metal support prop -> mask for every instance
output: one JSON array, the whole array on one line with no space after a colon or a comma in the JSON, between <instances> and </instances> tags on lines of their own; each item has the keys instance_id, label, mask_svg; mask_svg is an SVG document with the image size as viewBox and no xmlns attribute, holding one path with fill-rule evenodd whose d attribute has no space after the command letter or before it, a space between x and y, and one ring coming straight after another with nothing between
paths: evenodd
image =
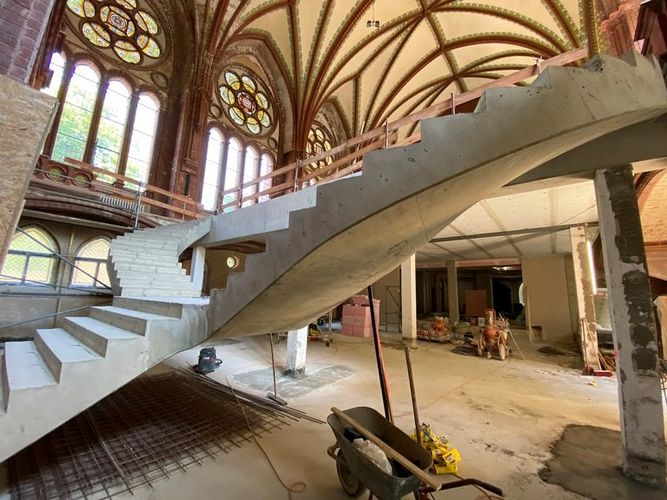
<instances>
[{"instance_id":1,"label":"metal support prop","mask_svg":"<svg viewBox=\"0 0 667 500\"><path fill-rule=\"evenodd\" d=\"M293 190L296 192L299 188L298 183L299 175L301 167L301 160L297 158L294 176L294 183Z\"/></svg>"},{"instance_id":2,"label":"metal support prop","mask_svg":"<svg viewBox=\"0 0 667 500\"><path fill-rule=\"evenodd\" d=\"M456 114L456 102L455 95L454 93L450 93L451 99L451 114Z\"/></svg>"},{"instance_id":3,"label":"metal support prop","mask_svg":"<svg viewBox=\"0 0 667 500\"><path fill-rule=\"evenodd\" d=\"M376 359L384 409L386 418L393 423L393 416L390 403L388 383L387 380L378 325L377 325L375 316L372 285L369 285L367 289L371 318Z\"/></svg>"},{"instance_id":4,"label":"metal support prop","mask_svg":"<svg viewBox=\"0 0 667 500\"><path fill-rule=\"evenodd\" d=\"M136 230L139 225L139 215L141 207L141 202L144 186L143 182L139 184L137 191L135 207L135 212L134 229Z\"/></svg>"},{"instance_id":5,"label":"metal support prop","mask_svg":"<svg viewBox=\"0 0 667 500\"><path fill-rule=\"evenodd\" d=\"M410 348L406 345L404 345L404 351L406 359L406 364L407 366L409 383L413 410L413 414L415 423L416 440L421 447L422 443L422 440L418 410L412 367L410 355Z\"/></svg>"},{"instance_id":6,"label":"metal support prop","mask_svg":"<svg viewBox=\"0 0 667 500\"><path fill-rule=\"evenodd\" d=\"M389 146L389 137L388 139L389 133L388 120L385 120L384 127L384 147L386 150Z\"/></svg>"}]
</instances>

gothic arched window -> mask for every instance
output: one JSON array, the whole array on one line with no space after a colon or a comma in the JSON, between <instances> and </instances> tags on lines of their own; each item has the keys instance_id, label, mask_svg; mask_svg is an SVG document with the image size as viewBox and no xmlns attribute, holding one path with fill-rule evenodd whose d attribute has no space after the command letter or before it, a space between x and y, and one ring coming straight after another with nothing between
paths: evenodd
<instances>
[{"instance_id":1,"label":"gothic arched window","mask_svg":"<svg viewBox=\"0 0 667 500\"><path fill-rule=\"evenodd\" d=\"M219 188L220 173L222 168L224 140L222 134L217 129L213 128L209 132L203 183L201 201L204 209L214 212L217 208Z\"/></svg>"},{"instance_id":2,"label":"gothic arched window","mask_svg":"<svg viewBox=\"0 0 667 500\"><path fill-rule=\"evenodd\" d=\"M71 284L77 286L82 286L99 287L110 286L107 268L107 261L110 245L109 241L105 238L100 237L92 240L84 244L77 253L74 263L76 267L74 268L72 277Z\"/></svg>"},{"instance_id":3,"label":"gothic arched window","mask_svg":"<svg viewBox=\"0 0 667 500\"><path fill-rule=\"evenodd\" d=\"M57 258L58 246L55 240L49 233L42 229L34 226L28 226L14 233L4 264L0 273L0 283L20 285L50 285L55 282L57 271Z\"/></svg>"}]
</instances>

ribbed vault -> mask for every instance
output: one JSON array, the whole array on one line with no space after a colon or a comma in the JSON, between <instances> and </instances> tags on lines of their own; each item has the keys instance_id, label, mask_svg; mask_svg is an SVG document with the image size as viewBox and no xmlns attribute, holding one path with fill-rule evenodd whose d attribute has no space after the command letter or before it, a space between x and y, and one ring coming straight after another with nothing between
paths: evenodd
<instances>
[{"instance_id":1,"label":"ribbed vault","mask_svg":"<svg viewBox=\"0 0 667 500\"><path fill-rule=\"evenodd\" d=\"M347 128L353 134L376 127L388 119L395 119L465 91L534 63L537 58L547 58L582 45L584 39L581 0L341 0L198 0L199 39L215 60L224 61L227 51L240 46L262 44L267 48L287 85L294 117L296 145L302 143L311 121L325 101L337 101ZM380 28L367 27L367 20L380 20Z\"/></svg>"}]
</instances>

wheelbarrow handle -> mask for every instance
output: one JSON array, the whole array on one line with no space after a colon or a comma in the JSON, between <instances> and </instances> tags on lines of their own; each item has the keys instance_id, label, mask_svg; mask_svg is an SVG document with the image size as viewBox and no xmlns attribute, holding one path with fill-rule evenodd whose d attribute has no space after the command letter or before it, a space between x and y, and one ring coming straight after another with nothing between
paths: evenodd
<instances>
[{"instance_id":1,"label":"wheelbarrow handle","mask_svg":"<svg viewBox=\"0 0 667 500\"><path fill-rule=\"evenodd\" d=\"M502 489L490 484L483 481L472 478L467 478L461 480L443 483L437 491L457 488L469 485L476 485L501 497L505 496L504 495Z\"/></svg>"},{"instance_id":2,"label":"wheelbarrow handle","mask_svg":"<svg viewBox=\"0 0 667 500\"><path fill-rule=\"evenodd\" d=\"M327 448L327 454L332 458L335 460L336 460L336 451L340 446L338 442L337 440L337 442Z\"/></svg>"}]
</instances>

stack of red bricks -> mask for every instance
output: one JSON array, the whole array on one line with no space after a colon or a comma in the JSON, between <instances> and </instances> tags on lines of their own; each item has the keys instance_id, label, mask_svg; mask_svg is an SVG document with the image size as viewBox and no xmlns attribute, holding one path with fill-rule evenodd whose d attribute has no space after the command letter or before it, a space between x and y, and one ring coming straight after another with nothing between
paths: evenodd
<instances>
[{"instance_id":1,"label":"stack of red bricks","mask_svg":"<svg viewBox=\"0 0 667 500\"><path fill-rule=\"evenodd\" d=\"M367 296L360 295L354 296L350 299L350 303L344 305L342 315L342 324L341 333L348 335L363 337L370 337L372 334L371 313ZM374 305L376 322L379 323L380 300L374 299Z\"/></svg>"}]
</instances>

